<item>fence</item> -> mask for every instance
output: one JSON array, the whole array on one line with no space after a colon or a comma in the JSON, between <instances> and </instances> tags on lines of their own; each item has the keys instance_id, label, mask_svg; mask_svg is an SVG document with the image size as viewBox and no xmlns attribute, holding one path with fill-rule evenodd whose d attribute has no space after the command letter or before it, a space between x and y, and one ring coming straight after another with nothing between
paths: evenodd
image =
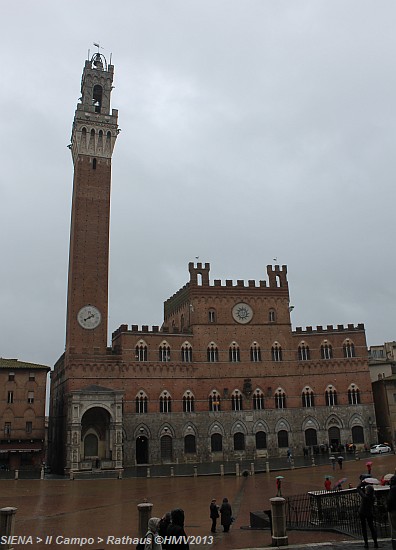
<instances>
[{"instance_id":1,"label":"fence","mask_svg":"<svg viewBox=\"0 0 396 550\"><path fill-rule=\"evenodd\" d=\"M313 491L306 494L286 497L286 523L288 529L306 529L335 530L356 537L361 537L361 527L358 512L361 499L355 488L346 490L328 492L322 491ZM376 501L375 508L375 521L379 537L389 537L390 533L385 503L389 488L382 487L375 490Z\"/></svg>"}]
</instances>

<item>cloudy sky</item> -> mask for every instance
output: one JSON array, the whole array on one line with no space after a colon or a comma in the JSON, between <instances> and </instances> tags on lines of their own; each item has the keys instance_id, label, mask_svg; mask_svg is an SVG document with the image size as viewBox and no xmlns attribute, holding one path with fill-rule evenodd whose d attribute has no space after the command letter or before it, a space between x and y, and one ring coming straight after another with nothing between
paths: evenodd
<instances>
[{"instance_id":1,"label":"cloudy sky","mask_svg":"<svg viewBox=\"0 0 396 550\"><path fill-rule=\"evenodd\" d=\"M396 309L395 194L396 5L394 1L336 0L146 0L79 2L27 1L3 3L0 29L2 84L0 88L1 116L0 229L0 356L52 365L64 350L69 231L73 168L68 146L85 58L99 41L107 58L111 55L116 73L111 107L119 109L120 134L113 155L110 280L110 332L122 324L162 324L163 301L188 281L187 263L196 257L211 264L211 279L264 279L268 263L288 264L293 326L365 322L369 346L396 339L394 315Z\"/></svg>"}]
</instances>

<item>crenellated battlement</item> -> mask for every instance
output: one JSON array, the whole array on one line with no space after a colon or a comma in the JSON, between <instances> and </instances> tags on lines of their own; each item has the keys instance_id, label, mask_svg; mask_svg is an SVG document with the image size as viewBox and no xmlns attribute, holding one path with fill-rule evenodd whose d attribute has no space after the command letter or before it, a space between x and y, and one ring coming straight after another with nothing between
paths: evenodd
<instances>
[{"instance_id":1,"label":"crenellated battlement","mask_svg":"<svg viewBox=\"0 0 396 550\"><path fill-rule=\"evenodd\" d=\"M297 335L317 333L335 333L355 331L365 331L364 323L359 323L355 326L354 324L348 324L345 326L342 324L338 324L336 327L332 325L327 325L325 328L321 325L316 326L316 328L311 326L307 326L304 330L302 327L296 327L295 331L293 331L293 335Z\"/></svg>"},{"instance_id":2,"label":"crenellated battlement","mask_svg":"<svg viewBox=\"0 0 396 550\"><path fill-rule=\"evenodd\" d=\"M269 281L269 287L281 287L286 288L288 287L287 274L287 265L278 266L280 265L271 266L273 265L267 265L267 273Z\"/></svg>"},{"instance_id":3,"label":"crenellated battlement","mask_svg":"<svg viewBox=\"0 0 396 550\"><path fill-rule=\"evenodd\" d=\"M209 281L210 263L205 263L204 265L199 261L195 267L194 262L190 262L188 265L190 276L190 284L194 285L207 286L209 285Z\"/></svg>"},{"instance_id":4,"label":"crenellated battlement","mask_svg":"<svg viewBox=\"0 0 396 550\"><path fill-rule=\"evenodd\" d=\"M148 334L173 334L190 333L190 331L186 328L182 330L177 326L169 327L164 324L161 328L157 325L150 326L146 325L142 325L139 329L139 325L131 325L130 327L126 324L121 324L112 334L112 340L122 334L128 333L132 334L142 334L140 335Z\"/></svg>"}]
</instances>

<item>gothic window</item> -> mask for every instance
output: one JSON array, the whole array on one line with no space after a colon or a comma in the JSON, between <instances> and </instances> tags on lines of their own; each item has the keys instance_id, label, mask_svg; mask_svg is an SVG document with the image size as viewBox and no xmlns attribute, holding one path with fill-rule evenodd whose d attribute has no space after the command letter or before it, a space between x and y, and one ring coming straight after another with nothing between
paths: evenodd
<instances>
[{"instance_id":1,"label":"gothic window","mask_svg":"<svg viewBox=\"0 0 396 550\"><path fill-rule=\"evenodd\" d=\"M314 407L314 394L311 388L307 387L303 390L302 395L302 406L305 407Z\"/></svg>"},{"instance_id":2,"label":"gothic window","mask_svg":"<svg viewBox=\"0 0 396 550\"><path fill-rule=\"evenodd\" d=\"M27 400L28 404L33 404L34 402L34 393L33 391L29 391L28 393L28 397Z\"/></svg>"},{"instance_id":3,"label":"gothic window","mask_svg":"<svg viewBox=\"0 0 396 550\"><path fill-rule=\"evenodd\" d=\"M184 437L184 450L185 454L192 454L196 453L196 439L195 435L191 434L189 434Z\"/></svg>"},{"instance_id":4,"label":"gothic window","mask_svg":"<svg viewBox=\"0 0 396 550\"><path fill-rule=\"evenodd\" d=\"M299 345L298 350L298 359L301 361L305 361L310 360L310 353L309 346L303 342Z\"/></svg>"},{"instance_id":5,"label":"gothic window","mask_svg":"<svg viewBox=\"0 0 396 550\"><path fill-rule=\"evenodd\" d=\"M280 345L276 342L275 342L271 349L271 353L272 361L276 361L277 362L282 361L282 349Z\"/></svg>"},{"instance_id":6,"label":"gothic window","mask_svg":"<svg viewBox=\"0 0 396 550\"><path fill-rule=\"evenodd\" d=\"M208 319L209 323L216 323L216 310L212 308L208 310Z\"/></svg>"},{"instance_id":7,"label":"gothic window","mask_svg":"<svg viewBox=\"0 0 396 550\"><path fill-rule=\"evenodd\" d=\"M148 411L148 400L146 395L145 395L143 391L140 391L135 400L136 406L136 413L139 414L147 413Z\"/></svg>"},{"instance_id":8,"label":"gothic window","mask_svg":"<svg viewBox=\"0 0 396 550\"><path fill-rule=\"evenodd\" d=\"M238 432L234 434L234 450L237 451L241 451L245 450L245 437L243 433L239 432Z\"/></svg>"},{"instance_id":9,"label":"gothic window","mask_svg":"<svg viewBox=\"0 0 396 550\"><path fill-rule=\"evenodd\" d=\"M221 410L221 402L219 394L215 391L213 391L209 397L209 411L213 412L217 412Z\"/></svg>"},{"instance_id":10,"label":"gothic window","mask_svg":"<svg viewBox=\"0 0 396 550\"><path fill-rule=\"evenodd\" d=\"M256 442L256 449L260 450L261 449L266 449L267 447L267 442L266 433L263 431L258 431L255 436Z\"/></svg>"},{"instance_id":11,"label":"gothic window","mask_svg":"<svg viewBox=\"0 0 396 550\"><path fill-rule=\"evenodd\" d=\"M305 432L305 444L307 447L316 446L317 444L317 432L316 430L312 428L308 428Z\"/></svg>"},{"instance_id":12,"label":"gothic window","mask_svg":"<svg viewBox=\"0 0 396 550\"><path fill-rule=\"evenodd\" d=\"M194 397L191 393L190 391L187 391L183 397L183 412L185 412L189 413L194 412Z\"/></svg>"},{"instance_id":13,"label":"gothic window","mask_svg":"<svg viewBox=\"0 0 396 550\"><path fill-rule=\"evenodd\" d=\"M281 448L287 448L289 447L288 432L285 430L280 430L277 435L278 441L278 447Z\"/></svg>"},{"instance_id":14,"label":"gothic window","mask_svg":"<svg viewBox=\"0 0 396 550\"><path fill-rule=\"evenodd\" d=\"M232 362L239 362L240 360L240 350L238 345L234 342L233 342L229 349L229 361Z\"/></svg>"},{"instance_id":15,"label":"gothic window","mask_svg":"<svg viewBox=\"0 0 396 550\"><path fill-rule=\"evenodd\" d=\"M160 413L170 413L171 411L171 398L168 392L164 391L161 395L160 398Z\"/></svg>"},{"instance_id":16,"label":"gothic window","mask_svg":"<svg viewBox=\"0 0 396 550\"><path fill-rule=\"evenodd\" d=\"M276 313L275 309L270 309L268 313L268 319L270 323L275 323L276 321Z\"/></svg>"},{"instance_id":17,"label":"gothic window","mask_svg":"<svg viewBox=\"0 0 396 550\"><path fill-rule=\"evenodd\" d=\"M321 346L321 358L324 359L331 359L333 356L333 352L331 344L329 344L326 342L324 342Z\"/></svg>"},{"instance_id":18,"label":"gothic window","mask_svg":"<svg viewBox=\"0 0 396 550\"><path fill-rule=\"evenodd\" d=\"M218 362L218 350L217 346L213 343L211 343L207 349L207 361L210 362Z\"/></svg>"},{"instance_id":19,"label":"gothic window","mask_svg":"<svg viewBox=\"0 0 396 550\"><path fill-rule=\"evenodd\" d=\"M171 359L170 352L170 348L168 344L166 343L164 343L160 345L159 350L159 360L162 362L169 362Z\"/></svg>"},{"instance_id":20,"label":"gothic window","mask_svg":"<svg viewBox=\"0 0 396 550\"><path fill-rule=\"evenodd\" d=\"M286 408L286 396L284 391L280 388L279 388L275 394L275 408L280 409Z\"/></svg>"},{"instance_id":21,"label":"gothic window","mask_svg":"<svg viewBox=\"0 0 396 550\"><path fill-rule=\"evenodd\" d=\"M355 347L352 341L347 340L343 345L343 353L345 358L351 358L356 356L355 353Z\"/></svg>"},{"instance_id":22,"label":"gothic window","mask_svg":"<svg viewBox=\"0 0 396 550\"><path fill-rule=\"evenodd\" d=\"M261 350L259 345L255 342L254 342L251 347L250 350L250 360L253 362L260 362L261 360Z\"/></svg>"},{"instance_id":23,"label":"gothic window","mask_svg":"<svg viewBox=\"0 0 396 550\"><path fill-rule=\"evenodd\" d=\"M184 329L184 315L181 315L180 322L181 331L185 330Z\"/></svg>"},{"instance_id":24,"label":"gothic window","mask_svg":"<svg viewBox=\"0 0 396 550\"><path fill-rule=\"evenodd\" d=\"M360 444L364 443L364 432L363 427L359 426L353 426L352 429L352 442L355 444Z\"/></svg>"},{"instance_id":25,"label":"gothic window","mask_svg":"<svg viewBox=\"0 0 396 550\"><path fill-rule=\"evenodd\" d=\"M8 404L12 404L14 401L14 392L12 391L8 391L7 402Z\"/></svg>"},{"instance_id":26,"label":"gothic window","mask_svg":"<svg viewBox=\"0 0 396 550\"><path fill-rule=\"evenodd\" d=\"M222 450L222 435L218 433L214 433L211 437L211 452L221 452Z\"/></svg>"},{"instance_id":27,"label":"gothic window","mask_svg":"<svg viewBox=\"0 0 396 550\"><path fill-rule=\"evenodd\" d=\"M243 409L243 403L242 396L239 390L235 390L232 395L231 398L231 407L233 411L242 411Z\"/></svg>"},{"instance_id":28,"label":"gothic window","mask_svg":"<svg viewBox=\"0 0 396 550\"><path fill-rule=\"evenodd\" d=\"M135 349L135 357L136 361L147 361L147 345L143 342L139 342Z\"/></svg>"},{"instance_id":29,"label":"gothic window","mask_svg":"<svg viewBox=\"0 0 396 550\"><path fill-rule=\"evenodd\" d=\"M351 385L349 389L348 390L348 403L352 405L355 405L360 404L360 392L358 388L354 385Z\"/></svg>"},{"instance_id":30,"label":"gothic window","mask_svg":"<svg viewBox=\"0 0 396 550\"><path fill-rule=\"evenodd\" d=\"M182 346L181 351L181 358L182 362L192 362L192 349L191 345L187 342Z\"/></svg>"},{"instance_id":31,"label":"gothic window","mask_svg":"<svg viewBox=\"0 0 396 550\"><path fill-rule=\"evenodd\" d=\"M4 435L6 436L10 436L11 434L11 422L5 422L4 427Z\"/></svg>"},{"instance_id":32,"label":"gothic window","mask_svg":"<svg viewBox=\"0 0 396 550\"><path fill-rule=\"evenodd\" d=\"M102 100L102 87L99 85L95 85L93 89L93 96L92 101L95 108L95 113L99 113L101 112Z\"/></svg>"},{"instance_id":33,"label":"gothic window","mask_svg":"<svg viewBox=\"0 0 396 550\"><path fill-rule=\"evenodd\" d=\"M328 386L325 393L325 397L326 405L329 406L336 406L337 404L337 392L332 386Z\"/></svg>"},{"instance_id":34,"label":"gothic window","mask_svg":"<svg viewBox=\"0 0 396 550\"><path fill-rule=\"evenodd\" d=\"M256 410L263 410L264 408L264 396L262 392L258 389L257 388L255 392L253 395L253 409Z\"/></svg>"},{"instance_id":35,"label":"gothic window","mask_svg":"<svg viewBox=\"0 0 396 550\"><path fill-rule=\"evenodd\" d=\"M27 421L26 423L26 427L25 429L26 433L31 434L32 432L32 423L31 421Z\"/></svg>"}]
</instances>

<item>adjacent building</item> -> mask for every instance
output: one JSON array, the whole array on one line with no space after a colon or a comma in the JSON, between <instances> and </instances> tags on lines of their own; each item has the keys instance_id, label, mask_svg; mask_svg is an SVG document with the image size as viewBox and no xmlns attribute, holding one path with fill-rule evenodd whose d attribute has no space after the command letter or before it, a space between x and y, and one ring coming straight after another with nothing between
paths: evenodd
<instances>
[{"instance_id":1,"label":"adjacent building","mask_svg":"<svg viewBox=\"0 0 396 550\"><path fill-rule=\"evenodd\" d=\"M291 329L289 287L286 266L267 266L265 280L211 281L209 263L189 263L189 281L164 303L164 321L158 326L121 325L113 334L111 346L107 343L109 224L112 151L118 134L117 111L109 108L114 69L100 53L85 62L81 88L82 96L75 113L71 144L74 172L69 270L66 348L52 372L50 423L51 462L56 470L65 472L98 468L120 469L138 464L215 461L286 454L288 447L301 454L304 448L325 445L363 444L377 441L364 324L333 325Z\"/></svg>"},{"instance_id":2,"label":"adjacent building","mask_svg":"<svg viewBox=\"0 0 396 550\"><path fill-rule=\"evenodd\" d=\"M46 454L46 434L45 411L47 374L51 368L43 365L25 362L14 359L0 358L0 385L3 389L3 397L0 401L0 417L3 423L0 444L0 468L5 469L28 469L40 467L45 460Z\"/></svg>"}]
</instances>

